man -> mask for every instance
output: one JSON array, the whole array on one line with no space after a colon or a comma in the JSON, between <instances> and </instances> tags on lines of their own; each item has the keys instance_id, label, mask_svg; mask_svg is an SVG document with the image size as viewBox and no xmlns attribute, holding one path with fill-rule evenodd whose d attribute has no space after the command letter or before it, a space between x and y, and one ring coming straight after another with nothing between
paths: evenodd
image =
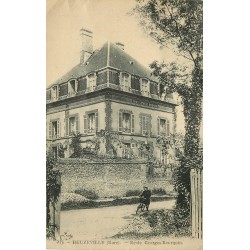
<instances>
[{"instance_id":1,"label":"man","mask_svg":"<svg viewBox=\"0 0 250 250\"><path fill-rule=\"evenodd\" d=\"M147 212L149 207L150 202L151 192L148 188L148 187L145 186L143 187L144 191L140 194L139 198L140 197L144 199L140 202L143 203L147 206L146 207Z\"/></svg>"}]
</instances>

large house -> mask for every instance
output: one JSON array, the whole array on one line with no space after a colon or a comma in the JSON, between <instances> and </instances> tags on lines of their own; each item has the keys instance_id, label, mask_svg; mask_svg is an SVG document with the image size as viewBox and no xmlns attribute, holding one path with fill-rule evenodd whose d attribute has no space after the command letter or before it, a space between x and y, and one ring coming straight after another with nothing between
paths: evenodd
<instances>
[{"instance_id":1,"label":"large house","mask_svg":"<svg viewBox=\"0 0 250 250\"><path fill-rule=\"evenodd\" d=\"M82 48L80 55L80 63L47 88L46 92L47 120L47 146L51 148L56 155L59 148L64 151L63 157L69 157L73 154L70 144L73 133L81 133L82 148L91 148L91 143L100 131L117 132L120 141L122 145L115 144L117 157L129 157L128 150L136 157L141 158L145 157L141 149L142 144L152 144L154 157L161 162L165 162L166 160L156 142L157 136L167 136L174 131L175 127L176 117L175 109L176 103L173 99L172 94L168 93L164 87L159 84L156 78L152 76L150 70L145 67L125 52L123 43L118 43L114 44L109 42L105 43L101 48L93 51L92 32L81 28ZM110 141L106 140L102 140L99 149L99 154L105 154L110 152Z\"/></svg>"}]
</instances>

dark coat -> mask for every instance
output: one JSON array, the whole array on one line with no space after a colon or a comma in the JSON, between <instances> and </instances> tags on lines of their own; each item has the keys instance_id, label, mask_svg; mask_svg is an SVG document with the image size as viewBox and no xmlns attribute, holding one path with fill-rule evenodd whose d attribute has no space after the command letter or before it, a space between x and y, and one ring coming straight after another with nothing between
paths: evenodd
<instances>
[{"instance_id":1,"label":"dark coat","mask_svg":"<svg viewBox=\"0 0 250 250\"><path fill-rule=\"evenodd\" d=\"M151 204L150 203L151 191L149 190L145 190L141 193L140 197L144 198L143 199L143 200L140 201L147 205Z\"/></svg>"}]
</instances>

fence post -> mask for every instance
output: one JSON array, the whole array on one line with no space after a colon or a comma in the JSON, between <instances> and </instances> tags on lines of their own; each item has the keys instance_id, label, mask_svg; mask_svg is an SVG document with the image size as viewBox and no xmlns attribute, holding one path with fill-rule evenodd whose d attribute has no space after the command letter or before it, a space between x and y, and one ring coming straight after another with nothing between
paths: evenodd
<instances>
[{"instance_id":1,"label":"fence post","mask_svg":"<svg viewBox=\"0 0 250 250\"><path fill-rule=\"evenodd\" d=\"M200 169L191 169L190 173L191 189L191 217L192 237L194 237L200 239L202 238L202 170Z\"/></svg>"}]
</instances>

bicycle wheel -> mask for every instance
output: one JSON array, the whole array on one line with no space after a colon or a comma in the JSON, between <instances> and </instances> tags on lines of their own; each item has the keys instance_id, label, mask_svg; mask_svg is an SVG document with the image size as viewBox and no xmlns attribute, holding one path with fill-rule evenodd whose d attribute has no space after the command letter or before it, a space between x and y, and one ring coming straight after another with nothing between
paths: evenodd
<instances>
[{"instance_id":1,"label":"bicycle wheel","mask_svg":"<svg viewBox=\"0 0 250 250\"><path fill-rule=\"evenodd\" d=\"M141 204L140 203L137 207L136 214L138 213L141 208Z\"/></svg>"},{"instance_id":2,"label":"bicycle wheel","mask_svg":"<svg viewBox=\"0 0 250 250\"><path fill-rule=\"evenodd\" d=\"M142 213L145 209L145 204L141 204L141 211Z\"/></svg>"}]
</instances>

